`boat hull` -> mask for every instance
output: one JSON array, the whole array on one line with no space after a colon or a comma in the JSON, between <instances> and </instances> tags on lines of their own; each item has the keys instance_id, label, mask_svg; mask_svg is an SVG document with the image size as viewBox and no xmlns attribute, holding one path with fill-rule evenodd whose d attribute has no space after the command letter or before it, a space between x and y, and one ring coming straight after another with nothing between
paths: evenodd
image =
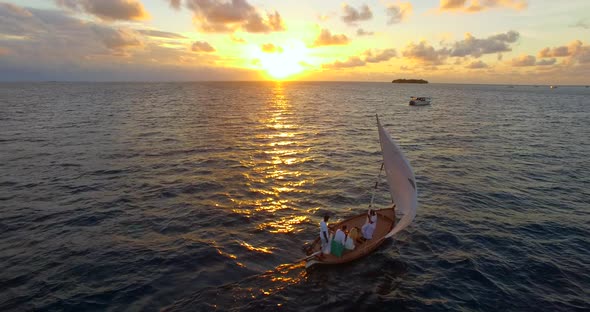
<instances>
[{"instance_id":1,"label":"boat hull","mask_svg":"<svg viewBox=\"0 0 590 312\"><path fill-rule=\"evenodd\" d=\"M320 258L316 257L307 260L306 267L309 267L318 264L330 265L346 263L356 260L369 254L379 247L384 241L384 237L389 233L395 224L395 217L394 208L390 208L386 209L376 210L378 217L377 225L372 239L359 244L355 244L355 249L351 251L347 251L340 257L329 254L324 255ZM340 228L345 224L349 230L355 227L361 228L365 223L368 215L364 213L339 222L331 227L335 229ZM319 237L313 242L308 252L310 254L317 253L321 250L321 245Z\"/></svg>"}]
</instances>

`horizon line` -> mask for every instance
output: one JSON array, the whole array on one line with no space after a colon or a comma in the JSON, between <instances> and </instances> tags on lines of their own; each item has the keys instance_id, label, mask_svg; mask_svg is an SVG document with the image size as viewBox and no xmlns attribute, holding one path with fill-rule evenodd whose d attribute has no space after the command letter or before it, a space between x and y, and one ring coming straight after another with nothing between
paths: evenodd
<instances>
[{"instance_id":1,"label":"horizon line","mask_svg":"<svg viewBox=\"0 0 590 312\"><path fill-rule=\"evenodd\" d=\"M0 80L0 83L4 84L23 83L388 83L396 85L419 84L417 83L393 83L390 81L364 81L342 80L16 80L12 81L6 80ZM504 83L472 83L450 82L427 82L429 83L419 85L437 84L454 85L487 85L510 86L550 86L573 87L588 87L590 84L526 84Z\"/></svg>"}]
</instances>

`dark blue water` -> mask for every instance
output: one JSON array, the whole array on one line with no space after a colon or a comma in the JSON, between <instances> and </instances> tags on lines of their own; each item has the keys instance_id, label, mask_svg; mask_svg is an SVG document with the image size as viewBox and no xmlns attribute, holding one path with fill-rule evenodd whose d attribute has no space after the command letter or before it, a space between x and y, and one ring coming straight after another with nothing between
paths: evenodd
<instances>
[{"instance_id":1,"label":"dark blue water","mask_svg":"<svg viewBox=\"0 0 590 312\"><path fill-rule=\"evenodd\" d=\"M442 85L397 85L385 83L68 83L0 84L0 311L48 310L53 311L154 311L162 309L174 311L303 311L362 310L569 311L590 309L590 89L570 87L553 88L528 86ZM413 225L369 257L344 266L307 270L292 261L304 256L301 245L317 236L319 217L329 211L334 221L365 211L381 161L374 113L399 142L415 170L419 191L419 212ZM410 96L432 96L433 106L412 108L406 104ZM376 205L384 207L391 201L384 182L377 193Z\"/></svg>"}]
</instances>

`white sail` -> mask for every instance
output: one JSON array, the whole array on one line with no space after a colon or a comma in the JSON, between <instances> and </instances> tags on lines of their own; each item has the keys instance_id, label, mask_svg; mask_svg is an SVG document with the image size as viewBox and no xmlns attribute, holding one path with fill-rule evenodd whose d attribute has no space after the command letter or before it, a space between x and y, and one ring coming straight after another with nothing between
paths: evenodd
<instances>
[{"instance_id":1,"label":"white sail","mask_svg":"<svg viewBox=\"0 0 590 312\"><path fill-rule=\"evenodd\" d=\"M413 220L416 214L417 206L417 188L413 171L409 163L404 156L400 148L391 137L389 133L382 127L377 116L377 119L380 141L383 157L384 167L386 171L386 175L392 197L396 206L395 210L397 215L401 215L401 217L397 222L394 227L385 237L390 237L407 227Z\"/></svg>"}]
</instances>

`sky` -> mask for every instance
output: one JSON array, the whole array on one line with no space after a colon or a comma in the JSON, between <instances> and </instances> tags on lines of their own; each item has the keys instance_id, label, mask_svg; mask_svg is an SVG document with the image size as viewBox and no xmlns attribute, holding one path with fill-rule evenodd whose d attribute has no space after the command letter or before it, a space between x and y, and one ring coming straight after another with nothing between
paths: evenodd
<instances>
[{"instance_id":1,"label":"sky","mask_svg":"<svg viewBox=\"0 0 590 312\"><path fill-rule=\"evenodd\" d=\"M590 85L590 0L415 0L320 1L316 0L278 1L260 0L32 0L0 1L0 81L228 81L289 80L320 81L389 81L400 78L415 78L441 83L553 84Z\"/></svg>"}]
</instances>

